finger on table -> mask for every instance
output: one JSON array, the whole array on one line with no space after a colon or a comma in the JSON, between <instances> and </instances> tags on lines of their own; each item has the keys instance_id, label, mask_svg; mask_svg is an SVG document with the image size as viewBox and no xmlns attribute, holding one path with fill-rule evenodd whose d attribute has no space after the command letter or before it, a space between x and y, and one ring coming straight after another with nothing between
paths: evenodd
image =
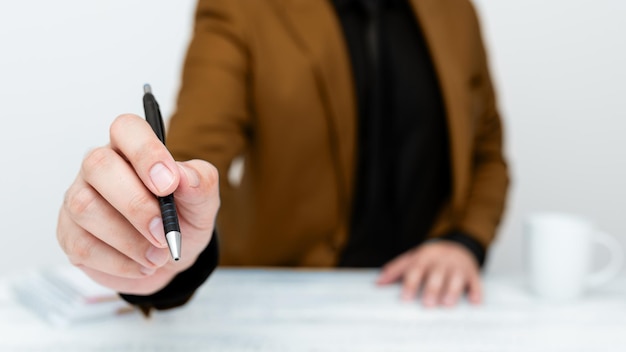
<instances>
[{"instance_id":1,"label":"finger on table","mask_svg":"<svg viewBox=\"0 0 626 352\"><path fill-rule=\"evenodd\" d=\"M455 270L450 272L448 277L446 281L447 283L445 288L442 294L442 303L446 306L450 307L455 305L458 301L463 293L467 285L469 279L463 271L459 270Z\"/></svg>"},{"instance_id":2,"label":"finger on table","mask_svg":"<svg viewBox=\"0 0 626 352\"><path fill-rule=\"evenodd\" d=\"M385 265L382 270L376 282L380 285L385 285L393 283L401 279L406 271L408 270L413 261L413 257L414 253L412 251L403 254L393 260Z\"/></svg>"},{"instance_id":3,"label":"finger on table","mask_svg":"<svg viewBox=\"0 0 626 352\"><path fill-rule=\"evenodd\" d=\"M439 301L445 283L446 277L446 270L440 267L434 266L436 267L431 267L426 276L423 286L422 304L427 307L433 307L437 305Z\"/></svg>"},{"instance_id":4,"label":"finger on table","mask_svg":"<svg viewBox=\"0 0 626 352\"><path fill-rule=\"evenodd\" d=\"M425 272L427 268L424 265L416 264L411 267L404 273L403 280L403 284L401 298L406 301L415 299L422 284L424 277Z\"/></svg>"}]
</instances>

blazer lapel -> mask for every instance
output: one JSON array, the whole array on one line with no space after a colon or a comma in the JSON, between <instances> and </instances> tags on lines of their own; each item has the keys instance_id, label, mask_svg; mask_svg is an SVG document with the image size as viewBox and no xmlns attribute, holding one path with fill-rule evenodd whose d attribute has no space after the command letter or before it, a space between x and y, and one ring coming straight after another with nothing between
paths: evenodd
<instances>
[{"instance_id":1,"label":"blazer lapel","mask_svg":"<svg viewBox=\"0 0 626 352\"><path fill-rule=\"evenodd\" d=\"M277 3L279 13L281 13L296 42L300 45L310 59L316 78L321 99L327 112L331 148L334 152L335 164L338 174L341 209L346 209L351 197L352 179L354 171L356 140L356 100L351 72L352 72L342 30L331 1L315 0L284 0Z\"/></svg>"},{"instance_id":2,"label":"blazer lapel","mask_svg":"<svg viewBox=\"0 0 626 352\"><path fill-rule=\"evenodd\" d=\"M466 92L467 84L463 70L453 49L455 39L449 28L450 23L445 18L446 14L445 1L439 0L411 0L415 14L421 27L430 50L440 83L446 109L450 143L452 180L453 185L452 198L452 205L457 210L463 201L463 196L468 186L467 182L470 168L471 128L465 107L467 98Z\"/></svg>"}]
</instances>

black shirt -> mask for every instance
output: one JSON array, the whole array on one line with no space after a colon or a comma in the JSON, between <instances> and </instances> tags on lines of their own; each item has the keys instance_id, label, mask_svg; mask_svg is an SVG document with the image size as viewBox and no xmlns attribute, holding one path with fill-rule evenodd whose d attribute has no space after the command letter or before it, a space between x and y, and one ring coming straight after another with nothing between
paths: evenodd
<instances>
[{"instance_id":1,"label":"black shirt","mask_svg":"<svg viewBox=\"0 0 626 352\"><path fill-rule=\"evenodd\" d=\"M436 71L423 35L408 0L333 0L340 21L351 60L358 104L358 156L350 235L340 259L340 266L365 267L378 267L423 242L443 204L449 196L451 184L446 113ZM482 248L470 238L457 232L444 237L467 245L481 263L483 259Z\"/></svg>"}]
</instances>

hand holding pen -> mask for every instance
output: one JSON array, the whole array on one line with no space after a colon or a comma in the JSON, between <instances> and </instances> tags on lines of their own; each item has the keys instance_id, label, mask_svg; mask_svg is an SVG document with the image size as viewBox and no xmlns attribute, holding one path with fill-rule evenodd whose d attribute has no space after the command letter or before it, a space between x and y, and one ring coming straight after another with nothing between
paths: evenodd
<instances>
[{"instance_id":1,"label":"hand holding pen","mask_svg":"<svg viewBox=\"0 0 626 352\"><path fill-rule=\"evenodd\" d=\"M151 294L166 286L178 273L190 267L209 242L213 231L214 221L219 205L219 198L217 170L209 163L199 160L176 162L150 126L142 117L126 114L115 119L110 128L110 142L106 145L92 150L83 160L79 173L67 192L60 210L57 229L58 242L72 264L76 265L97 282L118 292L139 295ZM169 251L163 219L169 215L163 212L157 197L166 198L171 195L175 200L184 246L177 243L175 233ZM172 255L181 257L179 261L172 260Z\"/></svg>"}]
</instances>

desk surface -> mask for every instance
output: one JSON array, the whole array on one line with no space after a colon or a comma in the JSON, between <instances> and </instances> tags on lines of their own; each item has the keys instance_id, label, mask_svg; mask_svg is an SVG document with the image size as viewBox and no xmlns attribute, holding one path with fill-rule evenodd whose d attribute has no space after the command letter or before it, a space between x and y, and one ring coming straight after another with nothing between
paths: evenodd
<instances>
[{"instance_id":1,"label":"desk surface","mask_svg":"<svg viewBox=\"0 0 626 352\"><path fill-rule=\"evenodd\" d=\"M520 278L488 277L484 279L486 299L483 305L476 307L463 303L453 309L424 309L417 303L404 303L399 300L399 286L380 288L373 284L376 275L375 271L310 271L221 269L216 272L188 305L180 309L159 312L147 321L137 313L64 328L52 327L16 303L7 287L7 279L0 287L0 351L176 351L456 351L626 351L626 280L619 281L574 303L553 305L543 302L530 295Z\"/></svg>"}]
</instances>

